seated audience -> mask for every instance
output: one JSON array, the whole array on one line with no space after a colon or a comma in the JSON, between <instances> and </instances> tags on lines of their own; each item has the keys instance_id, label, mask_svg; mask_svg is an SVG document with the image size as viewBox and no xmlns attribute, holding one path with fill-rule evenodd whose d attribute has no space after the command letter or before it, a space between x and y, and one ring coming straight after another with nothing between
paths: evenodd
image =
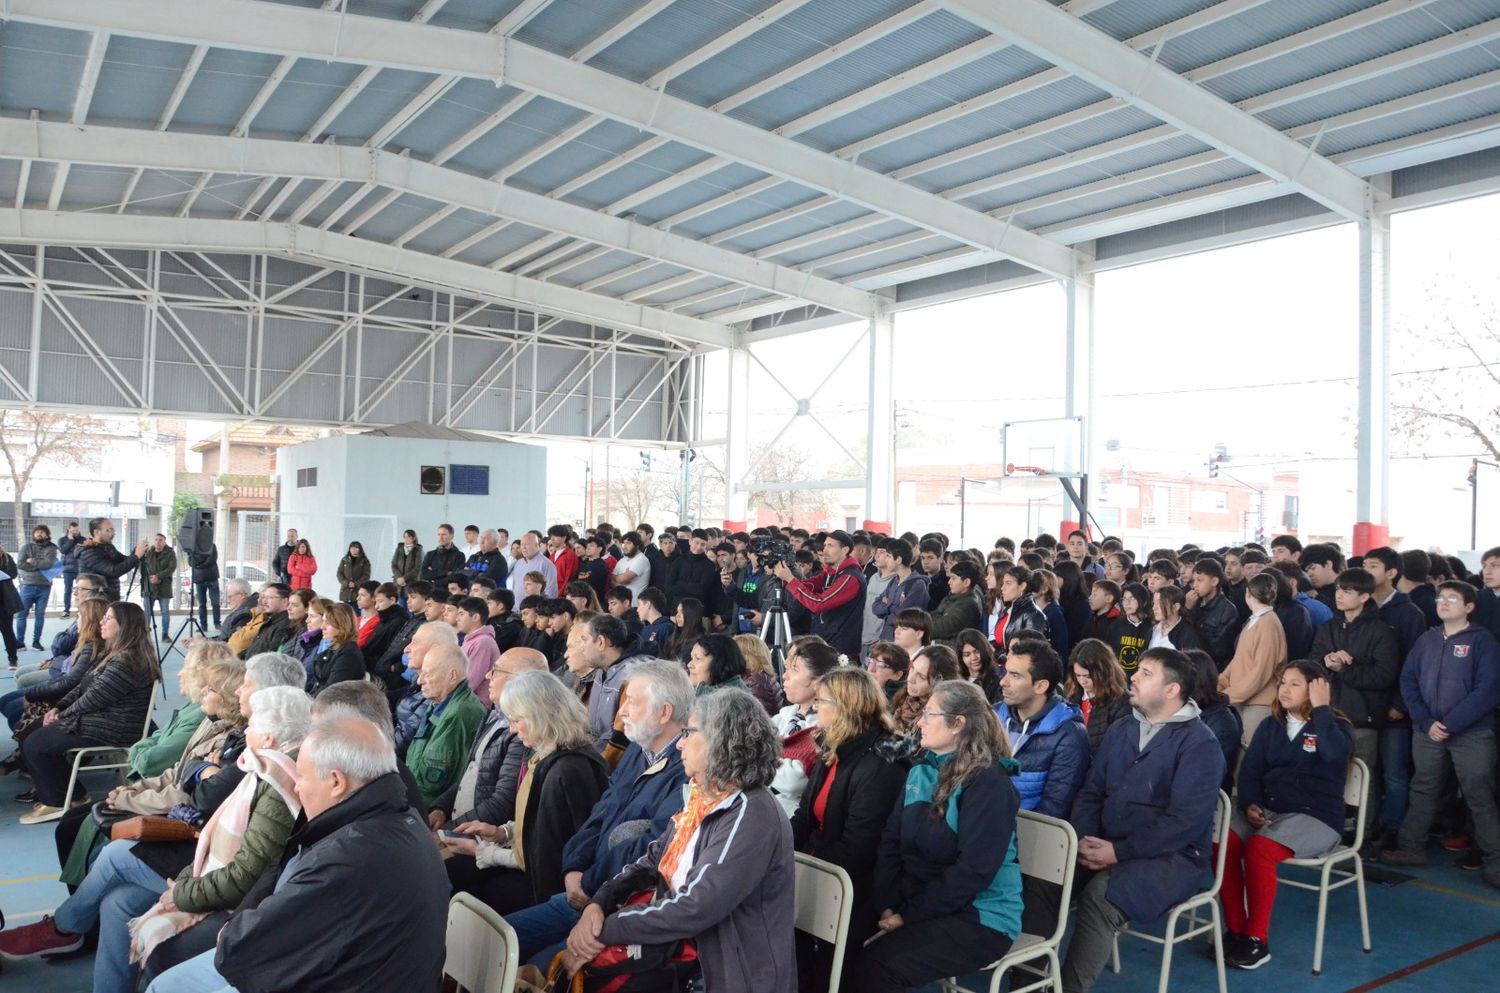
<instances>
[{"instance_id":1,"label":"seated audience","mask_svg":"<svg viewBox=\"0 0 1500 993\"><path fill-rule=\"evenodd\" d=\"M1192 700L1196 673L1189 659L1175 649L1153 648L1144 652L1129 689L1135 720L1117 722L1107 732L1074 805L1071 819L1080 840L1074 931L1063 966L1063 989L1069 993L1083 993L1091 988L1109 958L1116 934L1131 922L1149 926L1202 887L1210 871L1212 830L1218 787L1225 774L1222 753Z\"/></svg>"},{"instance_id":2,"label":"seated audience","mask_svg":"<svg viewBox=\"0 0 1500 993\"><path fill-rule=\"evenodd\" d=\"M300 688L278 687L260 691L253 703L246 748L239 761L246 775L204 826L190 863L166 862L176 847L122 840L107 844L76 893L38 923L6 931L0 938L0 955L17 960L81 948L86 933L98 926L100 934L94 973L94 993L131 993L135 988L136 962L148 956L157 943L194 923L198 914L235 907L265 866L283 850L297 807L295 765L286 753L297 748L308 728L308 698Z\"/></svg>"},{"instance_id":3,"label":"seated audience","mask_svg":"<svg viewBox=\"0 0 1500 993\"><path fill-rule=\"evenodd\" d=\"M1009 744L993 710L976 687L958 679L935 685L919 718L923 756L906 775L904 795L884 830L873 875L879 934L858 952L851 988L866 993L895 993L980 969L1004 955L1021 932L1022 878L1017 857L1016 830L1019 796L1001 762L1009 757Z\"/></svg>"},{"instance_id":4,"label":"seated audience","mask_svg":"<svg viewBox=\"0 0 1500 993\"><path fill-rule=\"evenodd\" d=\"M392 583L384 583L377 586L373 593L373 608L376 620L368 636L359 644L367 671L373 673L398 633L402 630L409 618L407 610L398 601L400 590Z\"/></svg>"},{"instance_id":5,"label":"seated audience","mask_svg":"<svg viewBox=\"0 0 1500 993\"><path fill-rule=\"evenodd\" d=\"M418 785L424 804L430 806L458 780L479 727L485 718L485 708L470 688L467 676L467 662L460 648L445 645L428 652L423 659L418 682L422 694L432 707L408 746L405 763Z\"/></svg>"},{"instance_id":6,"label":"seated audience","mask_svg":"<svg viewBox=\"0 0 1500 993\"><path fill-rule=\"evenodd\" d=\"M1277 889L1277 864L1289 858L1317 858L1339 846L1344 827L1344 785L1353 756L1354 733L1349 721L1331 706L1331 689L1324 668L1314 660L1299 660L1282 667L1271 718L1259 724L1239 769L1237 801L1231 823L1221 895L1226 932L1224 952L1226 963L1240 969L1254 970L1272 959L1267 938Z\"/></svg>"},{"instance_id":7,"label":"seated audience","mask_svg":"<svg viewBox=\"0 0 1500 993\"><path fill-rule=\"evenodd\" d=\"M174 711L167 723L132 745L129 750L130 773L132 778L155 777L176 764L189 744L201 731L205 716L199 697L204 688L204 680L210 667L223 667L232 661L235 669L243 673L243 665L223 645L207 641L200 641L186 651L178 677L178 690L186 702ZM222 679L223 672L215 672L215 681Z\"/></svg>"},{"instance_id":8,"label":"seated audience","mask_svg":"<svg viewBox=\"0 0 1500 993\"><path fill-rule=\"evenodd\" d=\"M818 757L814 732L817 726L816 682L840 666L839 654L818 636L808 635L794 639L787 650L782 688L787 703L772 720L782 741L782 758L769 788L789 817L795 813Z\"/></svg>"},{"instance_id":9,"label":"seated audience","mask_svg":"<svg viewBox=\"0 0 1500 993\"><path fill-rule=\"evenodd\" d=\"M637 859L595 892L569 936L566 963L571 973L583 968L608 946L662 944L693 938L706 993L791 993L795 988L794 926L794 860L790 826L767 788L776 771L779 752L776 730L760 705L747 691L727 689L699 696L677 746L692 789L670 827ZM626 905L626 899L643 890L656 893L650 903Z\"/></svg>"},{"instance_id":10,"label":"seated audience","mask_svg":"<svg viewBox=\"0 0 1500 993\"><path fill-rule=\"evenodd\" d=\"M971 628L960 632L956 640L964 674L968 681L978 686L992 705L999 703L1001 698L1001 674L995 658L992 644L981 631Z\"/></svg>"},{"instance_id":11,"label":"seated audience","mask_svg":"<svg viewBox=\"0 0 1500 993\"><path fill-rule=\"evenodd\" d=\"M1203 643L1202 647L1210 653L1221 672L1228 666L1235 653L1237 639L1242 620L1223 567L1213 558L1201 558L1192 564L1192 581L1187 618L1193 625ZM1263 644L1268 637L1269 631L1262 631L1256 641Z\"/></svg>"},{"instance_id":12,"label":"seated audience","mask_svg":"<svg viewBox=\"0 0 1500 993\"><path fill-rule=\"evenodd\" d=\"M672 817L681 809L686 776L677 744L693 699L692 689L678 663L654 659L635 664L624 688L620 712L629 745L610 778L609 785L581 827L564 846L562 860L564 891L533 907L506 916L518 936L521 960L550 960L553 948L566 940L595 891L644 854L649 845L669 829Z\"/></svg>"},{"instance_id":13,"label":"seated audience","mask_svg":"<svg viewBox=\"0 0 1500 993\"><path fill-rule=\"evenodd\" d=\"M764 640L755 634L738 634L732 639L740 649L746 665L746 674L743 678L747 688L762 704L772 717L779 711L782 700L780 682L774 667L769 648Z\"/></svg>"},{"instance_id":14,"label":"seated audience","mask_svg":"<svg viewBox=\"0 0 1500 993\"><path fill-rule=\"evenodd\" d=\"M1206 650L1204 641L1194 626L1185 616L1185 592L1173 585L1162 585L1152 593L1152 615L1155 622L1148 648L1173 648L1181 652L1195 649Z\"/></svg>"},{"instance_id":15,"label":"seated audience","mask_svg":"<svg viewBox=\"0 0 1500 993\"><path fill-rule=\"evenodd\" d=\"M715 633L700 636L691 646L687 663L688 674L697 695L725 688L746 689L743 677L746 671L743 656L733 638L728 635Z\"/></svg>"},{"instance_id":16,"label":"seated audience","mask_svg":"<svg viewBox=\"0 0 1500 993\"><path fill-rule=\"evenodd\" d=\"M944 645L928 645L917 652L908 668L906 685L890 702L898 734L914 736L918 729L917 724L928 696L937 683L961 678L957 658L952 650Z\"/></svg>"},{"instance_id":17,"label":"seated audience","mask_svg":"<svg viewBox=\"0 0 1500 993\"><path fill-rule=\"evenodd\" d=\"M859 668L841 665L815 683L819 758L791 822L796 849L845 869L854 884L854 907L851 913L845 965L847 976L856 952L875 931L879 913L871 883L882 833L905 782L912 755L910 743L895 734L886 699L872 676ZM815 942L798 933L799 987L804 990L826 989L832 962L832 946Z\"/></svg>"},{"instance_id":18,"label":"seated audience","mask_svg":"<svg viewBox=\"0 0 1500 993\"><path fill-rule=\"evenodd\" d=\"M1087 732L1091 757L1096 754L1108 728L1118 721L1130 716L1131 710L1128 688L1129 680L1109 646L1096 639L1087 639L1075 646L1070 661L1072 678L1064 689L1065 696L1079 710Z\"/></svg>"},{"instance_id":19,"label":"seated audience","mask_svg":"<svg viewBox=\"0 0 1500 993\"><path fill-rule=\"evenodd\" d=\"M994 709L1007 735L1012 759L1020 766L1013 776L1022 808L1056 818L1066 818L1086 775L1090 759L1088 735L1077 710L1059 693L1063 680L1063 665L1049 644L1028 639L1017 643L1007 656L1002 684L1004 700Z\"/></svg>"},{"instance_id":20,"label":"seated audience","mask_svg":"<svg viewBox=\"0 0 1500 993\"><path fill-rule=\"evenodd\" d=\"M477 732L462 774L445 792L430 804L429 825L435 830L451 824L460 826L471 821L502 825L514 819L516 791L527 754L502 710L497 706L488 711ZM489 675L490 699L496 699L510 680L526 671L547 671L546 660L535 650L513 647L496 660Z\"/></svg>"},{"instance_id":21,"label":"seated audience","mask_svg":"<svg viewBox=\"0 0 1500 993\"><path fill-rule=\"evenodd\" d=\"M1128 582L1122 588L1119 604L1120 614L1109 626L1106 640L1127 676L1133 672L1141 653L1149 646L1153 629L1152 599L1145 586L1137 582ZM1110 562L1122 557L1117 555L1111 557Z\"/></svg>"},{"instance_id":22,"label":"seated audience","mask_svg":"<svg viewBox=\"0 0 1500 993\"><path fill-rule=\"evenodd\" d=\"M23 766L31 775L36 802L31 812L20 819L22 824L36 824L56 820L81 797L64 797L71 771L70 750L83 747L109 746L125 748L139 740L146 715L153 705L152 687L162 674L151 641L148 622L140 605L118 600L107 608L100 622L101 650L73 689L56 701L27 733L18 728Z\"/></svg>"},{"instance_id":23,"label":"seated audience","mask_svg":"<svg viewBox=\"0 0 1500 993\"><path fill-rule=\"evenodd\" d=\"M425 581L414 580L405 588L405 605L410 613L390 639L384 650L369 671L372 677L388 693L400 692L404 684L405 658L417 630L428 622L426 615L431 585Z\"/></svg>"},{"instance_id":24,"label":"seated audience","mask_svg":"<svg viewBox=\"0 0 1500 993\"><path fill-rule=\"evenodd\" d=\"M454 889L474 894L503 915L544 902L557 893L565 891L562 863L563 847L585 821L607 785L609 773L602 757L593 747L585 708L552 673L526 672L511 678L499 701L522 743L532 752L518 788L515 819L504 824L466 823L468 838L442 837L444 846L453 854L445 864Z\"/></svg>"},{"instance_id":25,"label":"seated audience","mask_svg":"<svg viewBox=\"0 0 1500 993\"><path fill-rule=\"evenodd\" d=\"M306 819L276 865L218 935L217 948L159 975L147 993L207 993L237 989L262 993L306 993L313 990L359 990L363 993L407 993L438 988L446 954L445 935L448 895L438 855L419 815L411 809L387 732L353 709L339 708L320 716L297 755L297 791ZM336 922L309 941L308 922Z\"/></svg>"},{"instance_id":26,"label":"seated audience","mask_svg":"<svg viewBox=\"0 0 1500 993\"><path fill-rule=\"evenodd\" d=\"M906 650L892 641L878 641L871 646L869 657L866 661L866 668L876 680L889 702L905 688L910 662L910 655Z\"/></svg>"},{"instance_id":27,"label":"seated audience","mask_svg":"<svg viewBox=\"0 0 1500 993\"><path fill-rule=\"evenodd\" d=\"M466 659L466 678L469 687L483 707L492 707L488 692L489 673L500 652L493 629L488 622L488 604L477 596L465 596L457 604L456 627L461 637L460 646Z\"/></svg>"},{"instance_id":28,"label":"seated audience","mask_svg":"<svg viewBox=\"0 0 1500 993\"><path fill-rule=\"evenodd\" d=\"M430 620L414 634L406 655L406 668L403 674L404 686L398 693L390 694L395 729L394 742L398 757L404 760L411 743L432 709L432 705L424 695L418 681L426 654L439 646L459 647L456 629L442 622Z\"/></svg>"},{"instance_id":29,"label":"seated audience","mask_svg":"<svg viewBox=\"0 0 1500 993\"><path fill-rule=\"evenodd\" d=\"M632 652L628 632L623 622L609 614L597 613L575 624L575 630L580 631L582 661L591 673L589 697L587 702L590 730L596 749L607 757L612 769L629 743L616 730L622 688L635 665L652 657Z\"/></svg>"},{"instance_id":30,"label":"seated audience","mask_svg":"<svg viewBox=\"0 0 1500 993\"><path fill-rule=\"evenodd\" d=\"M366 672L364 659L357 642L356 619L353 609L346 603L333 603L329 602L323 623L323 635L328 647L321 649L313 661L311 693L315 695L327 686L340 681L364 679Z\"/></svg>"}]
</instances>

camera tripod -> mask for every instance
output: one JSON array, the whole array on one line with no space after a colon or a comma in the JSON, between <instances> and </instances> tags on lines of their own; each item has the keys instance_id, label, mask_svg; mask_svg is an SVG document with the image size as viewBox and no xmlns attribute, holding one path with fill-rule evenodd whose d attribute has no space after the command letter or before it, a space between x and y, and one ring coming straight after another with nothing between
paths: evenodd
<instances>
[{"instance_id":1,"label":"camera tripod","mask_svg":"<svg viewBox=\"0 0 1500 993\"><path fill-rule=\"evenodd\" d=\"M784 606L785 588L778 588L772 592L772 603L765 609L759 635L768 645L774 669L778 678L783 677L786 651L791 639L790 625Z\"/></svg>"}]
</instances>

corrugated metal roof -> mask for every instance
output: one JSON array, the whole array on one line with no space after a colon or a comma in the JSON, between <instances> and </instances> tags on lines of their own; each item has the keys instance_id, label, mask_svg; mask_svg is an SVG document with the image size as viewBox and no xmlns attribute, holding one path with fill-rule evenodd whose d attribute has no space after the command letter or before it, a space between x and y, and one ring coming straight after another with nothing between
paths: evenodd
<instances>
[{"instance_id":1,"label":"corrugated metal roof","mask_svg":"<svg viewBox=\"0 0 1500 993\"><path fill-rule=\"evenodd\" d=\"M1191 217L1192 194L1254 173L1239 161L1162 125L1153 109L1052 68L1044 57L990 36L936 0L550 0L447 0L431 16L433 26L487 33L517 8L534 12L513 34L517 42L587 62L627 87L685 65L664 78L665 93L705 107L723 103L729 116L818 150L817 166L782 164L774 154L740 161L714 153L714 136L604 117L584 99L529 94L493 79L454 78L425 103L416 100L446 69L365 68L340 59L298 58L273 85L281 54L208 46L170 115L170 131L228 136L251 107L250 135L294 144L333 136L340 145L360 145L380 134L382 149L512 185L762 259L838 281L879 270L881 286L901 287L901 265L922 263L921 275L978 264L939 223L919 228L905 210L846 194L841 178L857 168L894 175L911 190L950 198L1028 229L1075 223L1103 213L1128 230L1131 208L1174 197ZM1158 62L1228 101L1249 101L1264 121L1306 143L1323 120L1335 118L1316 148L1327 156L1412 136L1434 136L1403 162L1438 160L1500 143L1500 131L1449 147L1438 129L1500 115L1500 47L1479 41L1499 36L1500 0L1263 0L1088 0L1085 20L1117 39L1166 37ZM201 217L289 219L486 267L503 258L512 272L531 273L608 298L704 315L774 296L725 276L706 256L702 273L654 260L650 231L635 231L627 244L600 245L566 223L556 232L514 223L469 205L429 224L444 203L439 189L392 189L349 176L302 179L216 174L204 180L190 171L81 163L60 187L52 160L33 161L22 191L20 159L0 148L0 197L38 209L58 195L62 211L108 210L129 194L128 213ZM89 56L91 31L9 20L0 25L0 117L69 121ZM189 72L193 38L164 41L111 36L94 90L83 102L87 122L154 130ZM418 0L367 0L346 15L409 21L424 4ZM259 0L264 16L322 6L317 0ZM787 294L786 310L801 312L809 302ZM861 148L854 166L838 156L850 146ZM1222 204L1209 196L1201 209L1217 214Z\"/></svg>"}]
</instances>

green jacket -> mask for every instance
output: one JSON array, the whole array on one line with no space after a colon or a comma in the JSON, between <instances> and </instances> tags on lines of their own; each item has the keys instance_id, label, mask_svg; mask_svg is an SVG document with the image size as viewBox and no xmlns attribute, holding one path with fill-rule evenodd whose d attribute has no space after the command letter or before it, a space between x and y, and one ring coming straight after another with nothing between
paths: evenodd
<instances>
[{"instance_id":1,"label":"green jacket","mask_svg":"<svg viewBox=\"0 0 1500 993\"><path fill-rule=\"evenodd\" d=\"M178 565L176 553L170 546L159 552L149 547L140 560L141 580L144 594L148 594L155 599L170 599L174 594L173 584ZM159 582L153 585L149 582L150 577L159 577Z\"/></svg>"},{"instance_id":2,"label":"green jacket","mask_svg":"<svg viewBox=\"0 0 1500 993\"><path fill-rule=\"evenodd\" d=\"M173 890L174 901L181 910L192 913L234 909L259 878L267 866L279 860L294 825L294 818L279 794L269 782L263 781L257 785L250 818L237 855L232 862L201 877L194 877L191 864L176 878Z\"/></svg>"},{"instance_id":3,"label":"green jacket","mask_svg":"<svg viewBox=\"0 0 1500 993\"><path fill-rule=\"evenodd\" d=\"M429 714L407 751L406 764L419 788L424 804L430 807L463 773L474 739L487 711L465 681L461 682L445 701Z\"/></svg>"},{"instance_id":4,"label":"green jacket","mask_svg":"<svg viewBox=\"0 0 1500 993\"><path fill-rule=\"evenodd\" d=\"M159 775L177 762L204 717L201 707L198 703L189 703L174 712L166 725L147 737L133 744L129 750L129 762L132 773L137 777L146 778Z\"/></svg>"}]
</instances>

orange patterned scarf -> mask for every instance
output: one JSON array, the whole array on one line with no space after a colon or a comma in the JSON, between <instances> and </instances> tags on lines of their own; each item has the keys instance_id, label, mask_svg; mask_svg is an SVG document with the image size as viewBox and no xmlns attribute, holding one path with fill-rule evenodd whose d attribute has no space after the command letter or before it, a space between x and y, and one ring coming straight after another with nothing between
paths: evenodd
<instances>
[{"instance_id":1,"label":"orange patterned scarf","mask_svg":"<svg viewBox=\"0 0 1500 993\"><path fill-rule=\"evenodd\" d=\"M659 864L658 871L664 882L670 887L672 878L684 857L690 857L686 850L690 841L695 835L704 818L726 798L727 794L717 795L707 793L693 783L683 807L673 818L673 834Z\"/></svg>"}]
</instances>

